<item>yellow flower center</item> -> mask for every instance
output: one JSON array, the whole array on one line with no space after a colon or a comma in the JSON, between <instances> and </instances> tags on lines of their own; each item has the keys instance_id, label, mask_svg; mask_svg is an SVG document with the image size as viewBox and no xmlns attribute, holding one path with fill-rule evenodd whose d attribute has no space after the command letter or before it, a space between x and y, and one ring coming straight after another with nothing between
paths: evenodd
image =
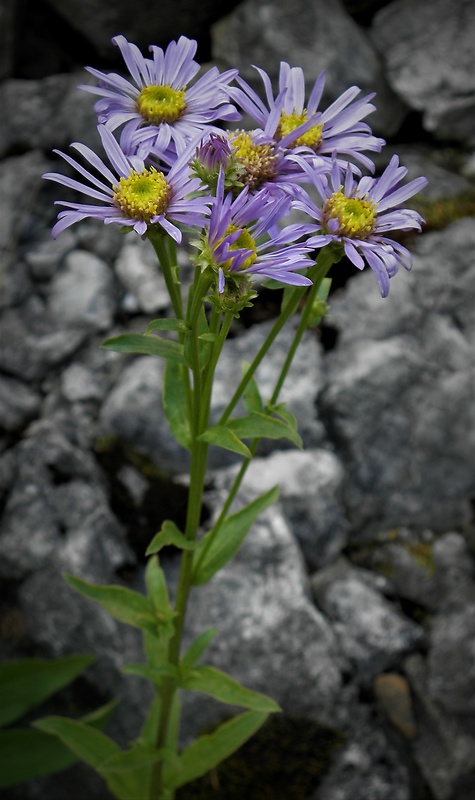
<instances>
[{"instance_id":1,"label":"yellow flower center","mask_svg":"<svg viewBox=\"0 0 475 800\"><path fill-rule=\"evenodd\" d=\"M291 114L282 112L280 121L277 130L277 137L282 138L304 123L308 120L307 110L305 109L300 113L295 111ZM323 124L317 124L312 126L303 134L294 140L289 146L293 147L302 146L307 146L315 150L322 139Z\"/></svg>"},{"instance_id":2,"label":"yellow flower center","mask_svg":"<svg viewBox=\"0 0 475 800\"><path fill-rule=\"evenodd\" d=\"M180 117L185 109L186 104L185 99L185 88L177 90L167 86L150 85L141 90L137 102L138 109L142 117L149 123L154 125L158 125L164 122L172 124Z\"/></svg>"},{"instance_id":3,"label":"yellow flower center","mask_svg":"<svg viewBox=\"0 0 475 800\"><path fill-rule=\"evenodd\" d=\"M244 174L239 176L251 190L256 189L264 183L273 179L277 173L275 168L278 156L275 153L275 149L273 144L256 144L253 140L250 134L244 131L236 131L231 137L231 145L236 156L244 169Z\"/></svg>"},{"instance_id":4,"label":"yellow flower center","mask_svg":"<svg viewBox=\"0 0 475 800\"><path fill-rule=\"evenodd\" d=\"M171 196L171 189L163 173L153 168L148 169L144 168L140 173L133 170L129 176L120 178L119 184L114 187L114 201L127 217L149 223L153 217L163 212L168 206Z\"/></svg>"},{"instance_id":5,"label":"yellow flower center","mask_svg":"<svg viewBox=\"0 0 475 800\"><path fill-rule=\"evenodd\" d=\"M337 219L339 223L338 233L343 236L360 238L369 234L373 229L377 211L375 204L371 201L360 198L348 198L341 190L332 194L325 204L324 209L324 219Z\"/></svg>"},{"instance_id":6,"label":"yellow flower center","mask_svg":"<svg viewBox=\"0 0 475 800\"><path fill-rule=\"evenodd\" d=\"M239 250L243 249L252 251L251 255L247 257L240 268L244 270L251 266L257 258L257 250L255 241L246 228L241 229L233 224L229 225L223 238L239 230L240 233L237 239L230 245L229 250ZM221 266L231 267L232 261L230 260Z\"/></svg>"}]
</instances>

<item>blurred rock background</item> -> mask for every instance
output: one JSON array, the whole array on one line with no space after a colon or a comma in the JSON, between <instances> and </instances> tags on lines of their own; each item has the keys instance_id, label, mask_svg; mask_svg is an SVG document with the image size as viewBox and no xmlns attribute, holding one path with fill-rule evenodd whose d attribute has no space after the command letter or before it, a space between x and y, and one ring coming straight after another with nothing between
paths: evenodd
<instances>
[{"instance_id":1,"label":"blurred rock background","mask_svg":"<svg viewBox=\"0 0 475 800\"><path fill-rule=\"evenodd\" d=\"M186 494L186 455L171 438L156 401L163 379L162 364L147 358L128 358L98 349L103 338L125 329L142 331L150 317L169 313L166 293L147 245L96 223L82 223L51 240L56 188L39 180L42 172L59 165L51 151L75 140L96 143L92 98L75 86L90 79L82 66L121 71L123 65L109 39L120 32L144 49L185 34L198 40L200 62L237 67L248 81L256 81L255 63L276 78L281 59L304 68L310 88L321 69L327 69L326 104L352 84L376 93L377 112L368 121L388 143L376 163L379 171L396 151L412 177L424 173L430 182L418 206L428 221L423 234L407 241L414 254L414 271L394 277L389 297L382 302L373 275L341 264L334 271L330 310L321 329L307 334L283 395L298 418L306 451L276 448L262 451L243 488L239 503L280 482L281 502L260 519L238 557L209 585L196 591L190 609L189 636L215 623L221 632L210 650L210 660L253 688L273 695L289 718L317 722L341 738L304 790L293 794L278 778L275 800L469 800L475 796L475 608L473 499L475 495L474 353L475 325L475 56L475 5L469 0L245 0L241 2L122 0L2 0L0 7L0 199L1 294L0 299L0 580L0 654L3 659L96 652L97 662L60 700L62 711L91 708L117 694L124 696L110 729L123 743L138 733L148 693L138 680L121 676L120 665L141 659L139 638L70 590L60 576L63 569L98 583L115 581L142 587L145 545L166 517L180 521ZM213 409L219 414L241 365L258 346L276 306L265 291L253 312L236 324L219 372ZM6 791L7 800L30 798L101 800L109 795L88 769L78 765L65 774ZM213 516L236 466L214 452L202 520ZM216 720L220 711L195 695L186 706L184 737ZM262 383L271 385L284 355L288 332L261 372ZM177 564L171 551L164 561L173 584ZM208 785L206 797L250 797L213 792Z\"/></svg>"}]
</instances>

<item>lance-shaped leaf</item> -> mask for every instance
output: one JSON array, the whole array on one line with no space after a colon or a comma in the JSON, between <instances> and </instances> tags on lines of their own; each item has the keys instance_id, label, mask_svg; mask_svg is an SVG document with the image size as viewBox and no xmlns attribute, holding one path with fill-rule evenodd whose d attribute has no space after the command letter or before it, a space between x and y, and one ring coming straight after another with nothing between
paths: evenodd
<instances>
[{"instance_id":1,"label":"lance-shaped leaf","mask_svg":"<svg viewBox=\"0 0 475 800\"><path fill-rule=\"evenodd\" d=\"M163 665L155 668L143 663L129 664L121 669L126 674L147 679L155 685L160 686L164 680L172 679L178 683L179 677L179 672L177 667L169 663Z\"/></svg>"},{"instance_id":2,"label":"lance-shaped leaf","mask_svg":"<svg viewBox=\"0 0 475 800\"><path fill-rule=\"evenodd\" d=\"M194 555L194 563L192 575L192 585L201 585L205 583L234 556L241 546L251 526L259 514L268 506L276 502L279 492L278 487L275 487L254 500L242 509L228 517L217 534L211 529L200 541Z\"/></svg>"},{"instance_id":3,"label":"lance-shaped leaf","mask_svg":"<svg viewBox=\"0 0 475 800\"><path fill-rule=\"evenodd\" d=\"M64 574L65 579L70 586L87 597L97 602L116 619L132 626L152 632L156 631L158 621L151 604L143 595L124 587L118 586L100 586L89 583L72 575Z\"/></svg>"},{"instance_id":4,"label":"lance-shaped leaf","mask_svg":"<svg viewBox=\"0 0 475 800\"><path fill-rule=\"evenodd\" d=\"M164 318L160 319L152 320L148 325L145 331L145 335L149 335L158 330L165 331L185 332L190 329L185 321L173 318Z\"/></svg>"},{"instance_id":5,"label":"lance-shaped leaf","mask_svg":"<svg viewBox=\"0 0 475 800\"><path fill-rule=\"evenodd\" d=\"M159 532L153 538L146 551L147 556L157 553L164 547L171 545L183 550L190 550L195 549L196 543L187 539L173 521L165 520Z\"/></svg>"},{"instance_id":6,"label":"lance-shaped leaf","mask_svg":"<svg viewBox=\"0 0 475 800\"><path fill-rule=\"evenodd\" d=\"M104 778L110 790L118 800L144 800L149 777L149 768L145 767L136 771L130 771L122 773L110 773L102 771L102 765L114 756L121 755L121 748L108 736L82 722L66 718L52 716L45 718L34 723L35 727L44 732L58 737L77 757L85 762Z\"/></svg>"},{"instance_id":7,"label":"lance-shaped leaf","mask_svg":"<svg viewBox=\"0 0 475 800\"><path fill-rule=\"evenodd\" d=\"M332 281L330 278L324 278L321 283L318 290L317 296L313 302L310 312L307 324L307 328L315 327L327 313L329 308L327 301Z\"/></svg>"},{"instance_id":8,"label":"lance-shaped leaf","mask_svg":"<svg viewBox=\"0 0 475 800\"><path fill-rule=\"evenodd\" d=\"M218 632L218 628L210 628L198 636L193 642L183 657L181 661L180 667L182 674L186 674L188 670L192 669L196 663L198 661Z\"/></svg>"},{"instance_id":9,"label":"lance-shaped leaf","mask_svg":"<svg viewBox=\"0 0 475 800\"><path fill-rule=\"evenodd\" d=\"M123 353L134 353L143 354L161 357L168 359L173 359L184 364L183 346L178 343L164 339L154 335L148 335L133 333L126 333L108 339L101 344L103 348Z\"/></svg>"},{"instance_id":10,"label":"lance-shaped leaf","mask_svg":"<svg viewBox=\"0 0 475 800\"><path fill-rule=\"evenodd\" d=\"M226 722L211 734L202 736L193 742L181 755L179 760L180 769L169 776L169 784L177 788L204 775L241 747L262 725L268 716L265 712L248 711Z\"/></svg>"},{"instance_id":11,"label":"lance-shaped leaf","mask_svg":"<svg viewBox=\"0 0 475 800\"><path fill-rule=\"evenodd\" d=\"M238 437L235 432L228 427L223 425L217 425L207 429L198 438L198 439L231 451L248 458L252 457L250 450Z\"/></svg>"},{"instance_id":12,"label":"lance-shaped leaf","mask_svg":"<svg viewBox=\"0 0 475 800\"><path fill-rule=\"evenodd\" d=\"M177 442L185 448L189 450L191 445L191 430L187 394L185 387L185 373L186 367L175 360L167 359L165 367L163 389L163 404L166 417L171 431Z\"/></svg>"},{"instance_id":13,"label":"lance-shaped leaf","mask_svg":"<svg viewBox=\"0 0 475 800\"><path fill-rule=\"evenodd\" d=\"M76 762L77 758L60 740L38 730L26 729L0 730L0 788L5 788L19 784L29 780L63 771ZM107 723L118 701L113 701L82 718L82 721L101 730Z\"/></svg>"},{"instance_id":14,"label":"lance-shaped leaf","mask_svg":"<svg viewBox=\"0 0 475 800\"><path fill-rule=\"evenodd\" d=\"M182 682L182 688L189 690L202 692L223 703L241 706L256 711L260 711L269 713L276 712L281 710L277 703L272 699L262 694L253 691L243 686L227 674L211 666L200 666L193 670Z\"/></svg>"},{"instance_id":15,"label":"lance-shaped leaf","mask_svg":"<svg viewBox=\"0 0 475 800\"><path fill-rule=\"evenodd\" d=\"M0 664L0 726L8 724L21 717L34 707L41 703L57 691L70 683L94 661L94 657L83 655L78 655L55 659L43 659L35 658L16 660Z\"/></svg>"},{"instance_id":16,"label":"lance-shaped leaf","mask_svg":"<svg viewBox=\"0 0 475 800\"><path fill-rule=\"evenodd\" d=\"M294 414L289 411L286 407L286 403L280 403L277 405L272 405L268 404L266 411L271 414L275 414L280 417L288 427L297 432L297 420Z\"/></svg>"},{"instance_id":17,"label":"lance-shaped leaf","mask_svg":"<svg viewBox=\"0 0 475 800\"><path fill-rule=\"evenodd\" d=\"M228 420L227 427L233 431L238 438L264 438L277 439L284 438L289 440L298 447L302 448L302 441L298 433L283 420L272 417L267 414L254 411L247 416Z\"/></svg>"}]
</instances>

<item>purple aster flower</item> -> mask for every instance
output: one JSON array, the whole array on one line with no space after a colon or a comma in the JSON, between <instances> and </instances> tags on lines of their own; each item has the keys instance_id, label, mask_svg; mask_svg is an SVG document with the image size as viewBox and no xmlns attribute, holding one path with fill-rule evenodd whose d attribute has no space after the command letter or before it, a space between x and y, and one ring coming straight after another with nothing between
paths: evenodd
<instances>
[{"instance_id":1,"label":"purple aster flower","mask_svg":"<svg viewBox=\"0 0 475 800\"><path fill-rule=\"evenodd\" d=\"M116 36L112 40L119 48L132 78L133 83L114 73L107 74L93 68L87 68L89 72L99 79L99 87L83 85L84 90L102 96L95 106L99 121L112 131L125 124L124 135L131 152L133 147L146 143L160 153L167 150L171 143L177 152L181 152L189 140L195 138L198 132L210 127L210 123L218 119L227 120L240 119L240 115L229 101L228 83L237 75L237 70L228 70L221 75L216 67L211 68L191 86L187 86L201 67L194 59L198 43L183 36L169 44L165 52L157 46L151 46L152 58L144 58L137 46L129 42L122 36Z\"/></svg>"},{"instance_id":2,"label":"purple aster flower","mask_svg":"<svg viewBox=\"0 0 475 800\"><path fill-rule=\"evenodd\" d=\"M375 169L370 159L360 152L364 150L379 152L385 141L373 135L369 126L361 120L376 108L369 102L375 94L356 99L361 90L356 86L350 87L323 112L318 110L324 87L326 73L322 72L316 80L307 103L305 103L305 80L303 70L299 67L292 68L285 62L280 62L279 93L274 97L270 78L264 70L256 67L264 84L267 106L250 86L240 76L236 79L241 88L230 87L229 94L261 128L267 136L277 141L285 148L304 148L303 153L322 155L335 153L356 159L371 171Z\"/></svg>"},{"instance_id":3,"label":"purple aster flower","mask_svg":"<svg viewBox=\"0 0 475 800\"><path fill-rule=\"evenodd\" d=\"M59 151L54 151L63 157L90 185L58 173L46 173L43 177L88 195L103 204L88 204L60 201L55 203L68 209L59 213L57 222L53 228L53 237L69 226L88 217L100 220L106 224L113 223L132 228L140 235L146 234L148 226L159 226L177 242L181 242L182 234L175 223L181 223L188 226L202 226L209 211L210 198L189 196L199 188L199 179L190 177L188 160L196 143L191 144L174 163L167 175L153 167L146 167L140 156L126 156L110 131L104 125L99 125L98 130L112 169L108 166L86 145L79 143L71 144L101 177L95 175L71 157Z\"/></svg>"},{"instance_id":4,"label":"purple aster flower","mask_svg":"<svg viewBox=\"0 0 475 800\"><path fill-rule=\"evenodd\" d=\"M291 194L295 194L295 185L308 179L306 175L292 158L289 153L260 131L235 130L226 132L206 134L197 150L196 157L193 162L193 169L201 178L204 184L210 186L215 193L220 168L224 168L225 178L225 188L231 189L236 196L245 185L252 194L265 188L269 194L275 194L281 191L285 191ZM316 159L314 163L315 170L322 173L329 170L329 166L322 159Z\"/></svg>"},{"instance_id":5,"label":"purple aster flower","mask_svg":"<svg viewBox=\"0 0 475 800\"><path fill-rule=\"evenodd\" d=\"M291 197L283 194L276 198L270 197L265 191L251 195L247 186L235 199L230 192L224 192L224 173L221 169L217 187L217 194L199 246L201 251L197 261L204 266L211 266L218 274L218 292L223 293L227 279L239 281L244 275L259 275L297 286L311 285L311 280L295 271L310 266L307 256L311 249L308 245L297 241L306 233L308 226L297 224L288 225L281 230L277 227L277 222L290 211Z\"/></svg>"},{"instance_id":6,"label":"purple aster flower","mask_svg":"<svg viewBox=\"0 0 475 800\"><path fill-rule=\"evenodd\" d=\"M344 173L335 162L331 174L322 180L321 176L313 176L311 168L305 160L300 159L302 166L323 200L323 207L318 207L302 189L301 198L294 203L294 207L304 211L317 221L315 228L316 235L311 237L308 243L318 248L334 243L340 243L350 261L359 269L363 269L366 262L376 274L382 296L386 297L389 291L389 280L397 273L400 264L406 269L411 269L412 261L409 251L399 243L383 235L389 231L421 230L422 218L415 210L397 207L425 187L428 182L423 176L401 186L401 182L407 173L407 168L399 166L399 159L395 154L379 179L366 176L356 181L349 168Z\"/></svg>"}]
</instances>

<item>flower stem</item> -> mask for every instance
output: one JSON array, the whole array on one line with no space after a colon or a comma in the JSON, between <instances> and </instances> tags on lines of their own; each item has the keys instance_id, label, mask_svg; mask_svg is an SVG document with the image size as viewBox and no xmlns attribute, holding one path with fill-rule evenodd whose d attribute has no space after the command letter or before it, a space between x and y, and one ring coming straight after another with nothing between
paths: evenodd
<instances>
[{"instance_id":1,"label":"flower stem","mask_svg":"<svg viewBox=\"0 0 475 800\"><path fill-rule=\"evenodd\" d=\"M193 298L190 310L192 372L193 376L193 403L190 484L185 532L186 538L191 541L195 540L199 527L207 462L208 444L197 439L208 425L213 377L217 362L233 318L231 314L226 315L221 325L221 315L212 313L210 328L216 335L209 361L203 373L200 364L198 335L199 313L208 285L207 278L198 278L195 284ZM174 634L169 643L168 662L174 666L179 666L182 636L187 605L191 584L193 561L193 551L183 551L175 602ZM161 748L167 746L170 719L176 687L174 679L165 679L161 688L161 708L160 721L156 737L156 748ZM153 766L149 792L149 800L159 800L163 789L163 762L158 762Z\"/></svg>"}]
</instances>

